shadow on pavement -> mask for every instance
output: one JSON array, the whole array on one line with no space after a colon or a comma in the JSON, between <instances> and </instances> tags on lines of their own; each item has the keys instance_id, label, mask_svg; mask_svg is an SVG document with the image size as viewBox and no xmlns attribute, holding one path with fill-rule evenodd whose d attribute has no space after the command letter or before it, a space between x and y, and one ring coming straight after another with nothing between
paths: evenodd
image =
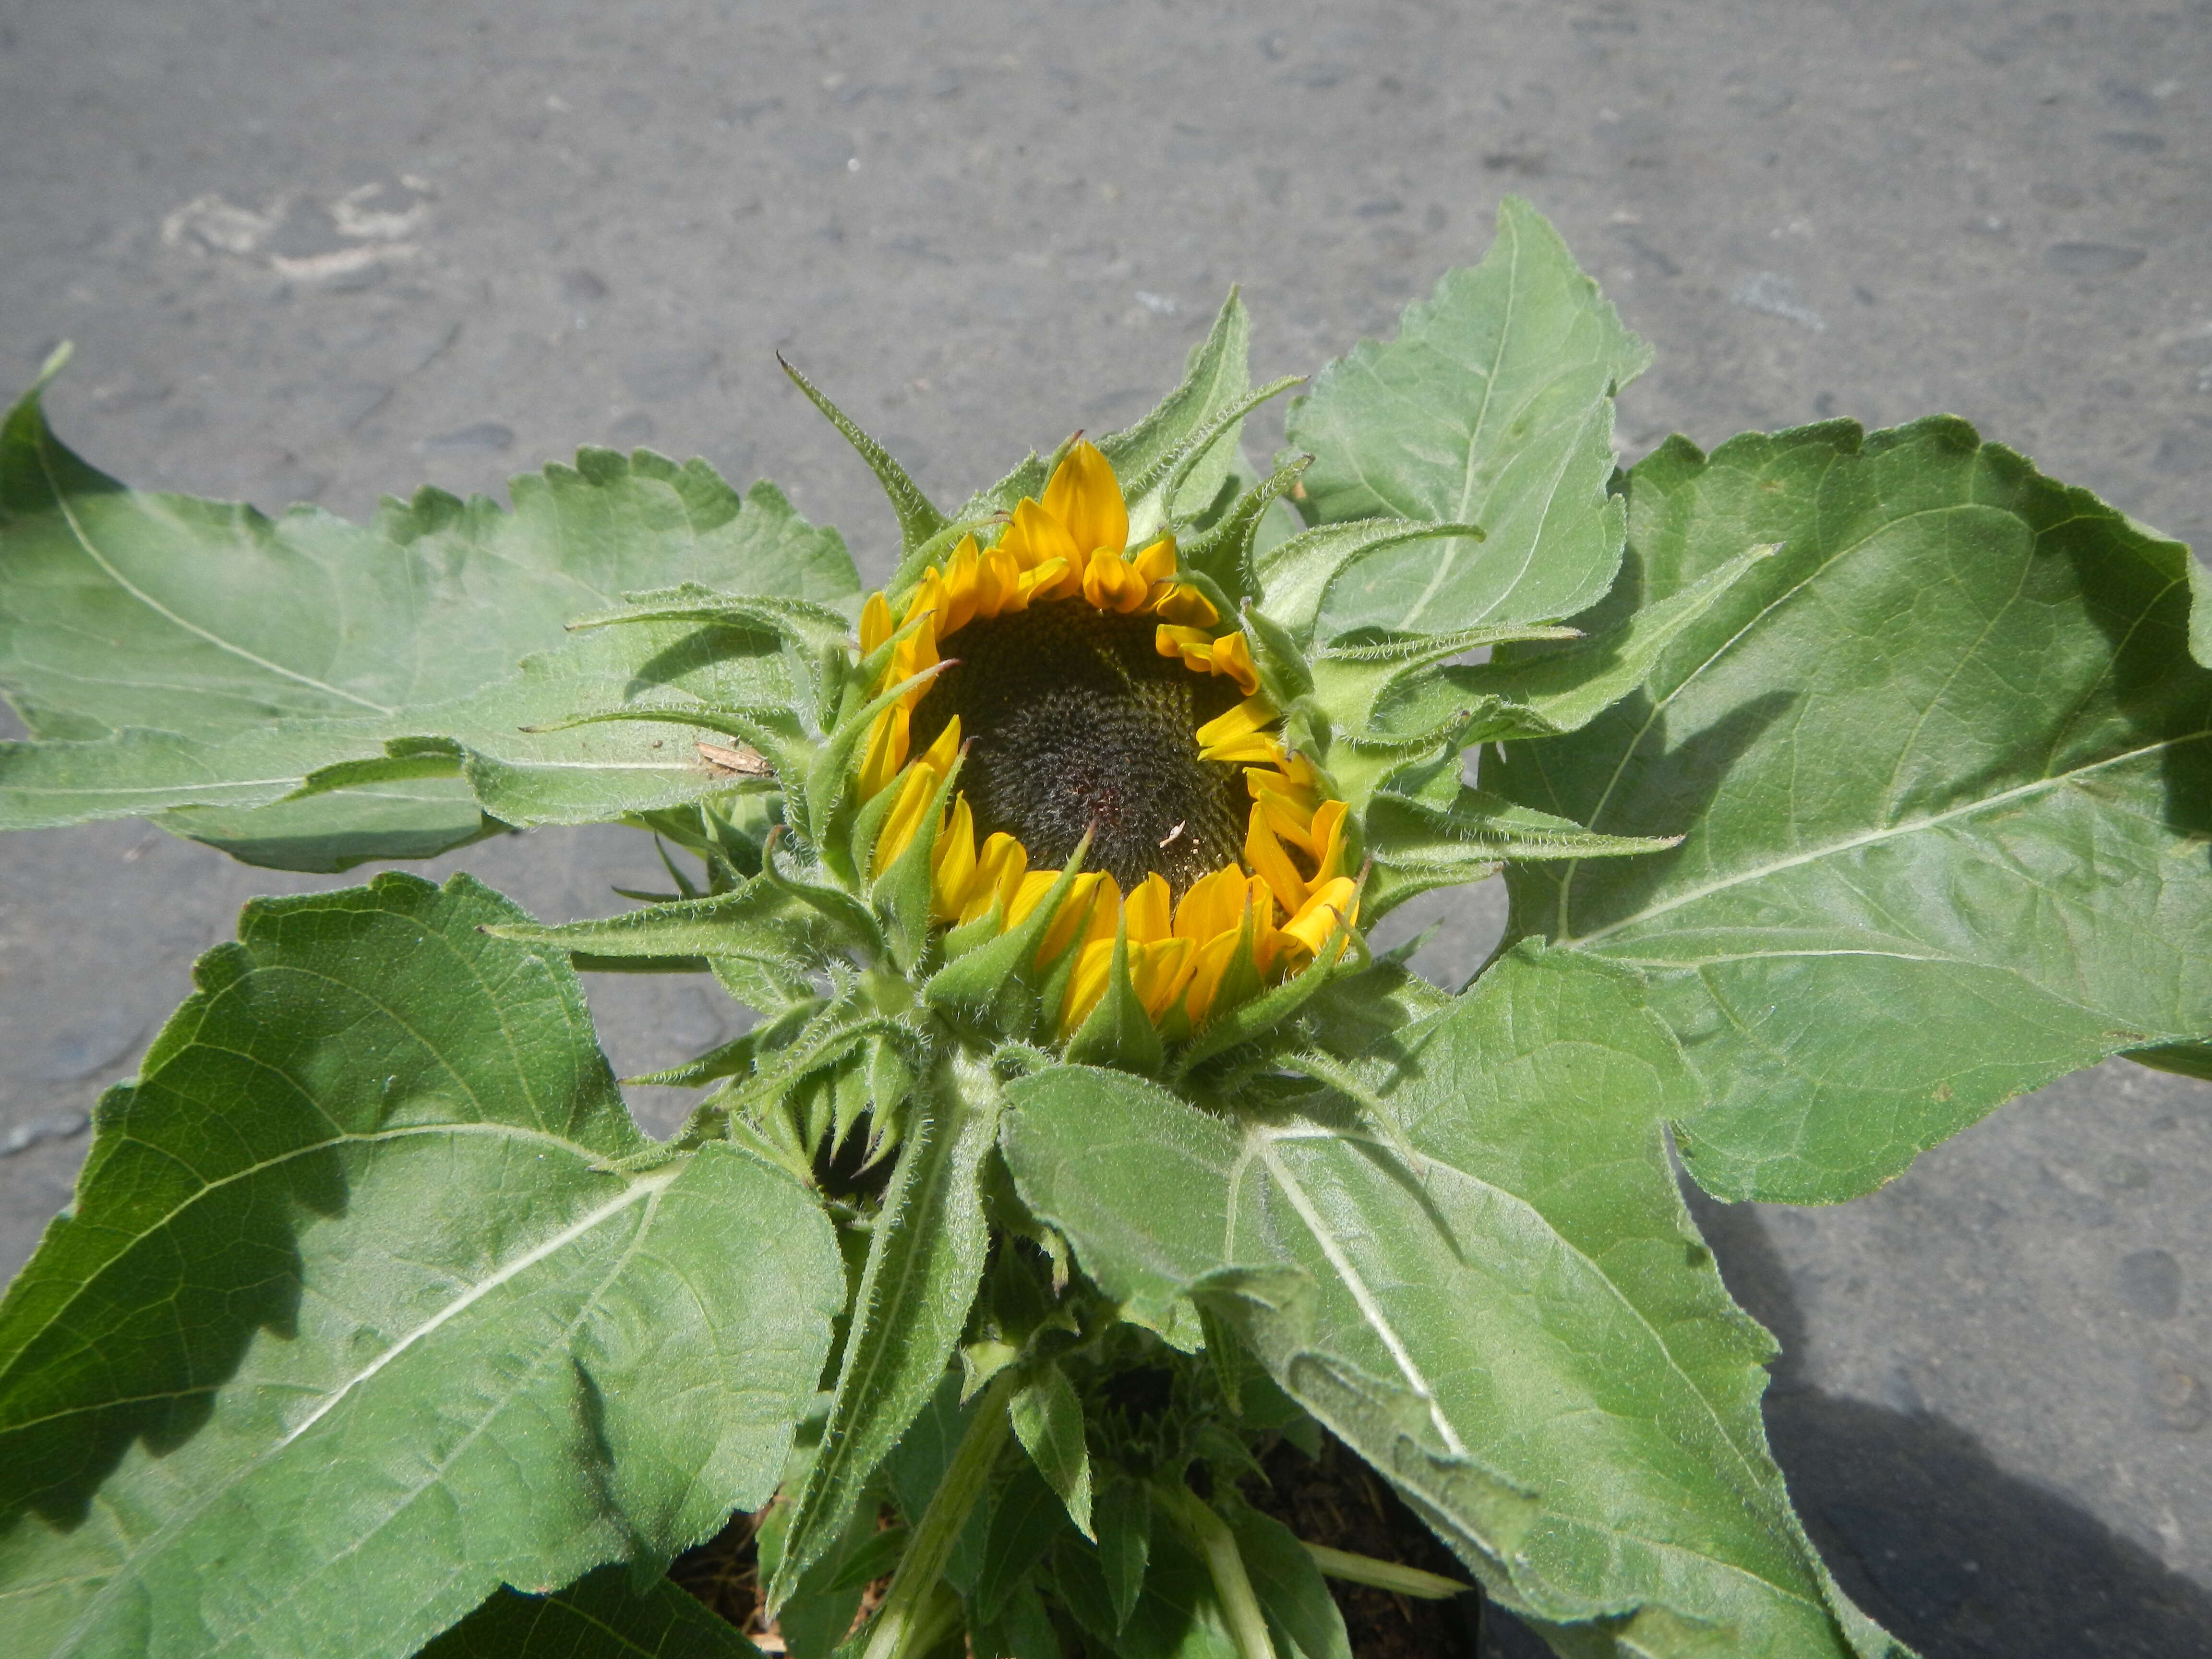
<instances>
[{"instance_id":1,"label":"shadow on pavement","mask_svg":"<svg viewBox=\"0 0 2212 1659\"><path fill-rule=\"evenodd\" d=\"M1999 1468L1971 1435L1934 1413L1899 1412L1820 1391L1804 1382L1800 1368L1807 1333L1786 1273L1753 1207L1718 1205L1692 1191L1689 1200L1735 1297L1783 1343L1765 1408L1769 1437L1806 1526L1849 1595L1929 1659L2212 1659L2212 1595L2055 1492ZM1518 1630L1495 1641L1498 1659L1539 1652Z\"/></svg>"},{"instance_id":2,"label":"shadow on pavement","mask_svg":"<svg viewBox=\"0 0 2212 1659\"><path fill-rule=\"evenodd\" d=\"M1782 1341L1765 1413L1770 1440L1806 1527L1848 1595L1925 1659L2212 1659L2212 1595L2056 1493L1999 1468L1971 1435L1934 1413L1901 1412L1823 1392L1802 1380L1806 1329L1785 1270L1753 1207L1719 1205L1691 1188L1687 1197L1735 1297ZM1484 1659L1545 1659L1545 1644L1507 1614L1491 1609L1486 1622Z\"/></svg>"}]
</instances>

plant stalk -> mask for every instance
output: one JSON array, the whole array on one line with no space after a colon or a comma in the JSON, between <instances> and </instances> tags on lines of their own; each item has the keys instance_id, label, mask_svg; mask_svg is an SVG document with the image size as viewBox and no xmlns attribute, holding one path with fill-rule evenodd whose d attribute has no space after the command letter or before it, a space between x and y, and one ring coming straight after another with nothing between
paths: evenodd
<instances>
[{"instance_id":1,"label":"plant stalk","mask_svg":"<svg viewBox=\"0 0 2212 1659\"><path fill-rule=\"evenodd\" d=\"M1321 1572L1326 1576L1420 1599L1445 1600L1470 1592L1470 1584L1413 1567L1300 1540Z\"/></svg>"},{"instance_id":2,"label":"plant stalk","mask_svg":"<svg viewBox=\"0 0 2212 1659\"><path fill-rule=\"evenodd\" d=\"M1271 1637L1231 1530L1210 1506L1186 1487L1179 1484L1157 1488L1171 1516L1197 1546L1205 1559L1241 1659L1277 1659Z\"/></svg>"},{"instance_id":3,"label":"plant stalk","mask_svg":"<svg viewBox=\"0 0 2212 1659\"><path fill-rule=\"evenodd\" d=\"M977 1408L929 1504L913 1530L863 1650L862 1659L910 1659L944 1632L942 1609L933 1596L940 1575L1012 1431L1008 1407L1017 1373L1009 1368L988 1384Z\"/></svg>"}]
</instances>

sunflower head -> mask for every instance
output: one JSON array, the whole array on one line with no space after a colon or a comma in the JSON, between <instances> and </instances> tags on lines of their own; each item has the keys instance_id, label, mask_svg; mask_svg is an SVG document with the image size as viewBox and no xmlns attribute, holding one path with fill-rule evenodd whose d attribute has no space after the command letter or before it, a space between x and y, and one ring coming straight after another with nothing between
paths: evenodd
<instances>
[{"instance_id":1,"label":"sunflower head","mask_svg":"<svg viewBox=\"0 0 2212 1659\"><path fill-rule=\"evenodd\" d=\"M949 930L948 950L1019 930L1036 947L1013 970L1037 980L1055 1036L1080 1040L1086 1027L1141 1013L1160 1039L1185 1038L1279 982L1346 950L1357 917L1358 891L1346 867L1347 811L1312 763L1287 751L1242 631L1224 630L1220 609L1180 565L1171 533L1129 548L1130 516L1115 470L1097 448L1079 439L1070 446L1040 497L1023 498L1000 523L963 538L899 599L872 593L862 612L862 659L882 662L858 776L868 876L882 876L926 841L931 921Z\"/></svg>"}]
</instances>

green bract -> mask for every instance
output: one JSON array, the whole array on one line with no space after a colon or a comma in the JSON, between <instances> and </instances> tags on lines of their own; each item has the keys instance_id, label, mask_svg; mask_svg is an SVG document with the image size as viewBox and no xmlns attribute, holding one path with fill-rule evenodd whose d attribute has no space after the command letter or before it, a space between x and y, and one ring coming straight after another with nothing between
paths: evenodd
<instances>
[{"instance_id":1,"label":"green bract","mask_svg":"<svg viewBox=\"0 0 2212 1659\"><path fill-rule=\"evenodd\" d=\"M802 379L886 487L900 541L885 601L866 600L844 545L762 483L741 497L702 464L596 451L514 483L513 510L425 491L365 526L130 491L61 446L32 390L0 430L0 683L34 737L0 747L0 826L143 815L254 864L319 872L443 851L500 828L619 820L656 833L678 890L608 921L538 921L463 877L255 902L128 1083L104 1097L76 1198L0 1305L0 1623L24 1656L735 1656L756 1650L665 1574L742 1510L761 1620L799 1657L1350 1659L1327 1575L1437 1596L1453 1582L1297 1538L1239 1494L1260 1448L1332 1433L1381 1473L1487 1592L1569 1656L1886 1656L1905 1651L1844 1598L1794 1516L1759 1416L1771 1340L1732 1303L1680 1198L1674 1164L1722 1197L1828 1202L1868 1190L2006 1098L2113 1054L2211 1075L2212 628L2189 552L1946 418L1871 435L1842 422L1613 465L1613 397L1650 359L1533 209L1509 201L1491 254L1315 380L1267 472L1245 461L1249 333L1233 294L1168 399L1131 429L1023 464L949 514ZM963 825L961 744L885 745L945 667L928 641L1068 525L1113 522L1103 597L1038 601L1212 617L1179 659L1257 724L1299 856L1225 908L1200 931L1133 890L1106 909L1085 859L998 880ZM706 972L758 1018L742 1037L647 1080L706 1091L672 1141L641 1135L592 1038L577 969ZM1510 937L1473 984L1449 995L1369 951L1362 932L1411 896L1508 872Z\"/></svg>"}]
</instances>

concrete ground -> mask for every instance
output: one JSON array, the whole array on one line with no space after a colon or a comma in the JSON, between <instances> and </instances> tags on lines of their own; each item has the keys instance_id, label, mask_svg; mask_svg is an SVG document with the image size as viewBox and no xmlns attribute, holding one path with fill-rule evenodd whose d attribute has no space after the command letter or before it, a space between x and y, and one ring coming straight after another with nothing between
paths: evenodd
<instances>
[{"instance_id":1,"label":"concrete ground","mask_svg":"<svg viewBox=\"0 0 2212 1659\"><path fill-rule=\"evenodd\" d=\"M422 481L476 490L587 441L703 454L740 483L764 475L851 538L866 574L888 570L888 521L864 472L775 369L781 346L953 500L1030 446L1127 420L1165 387L1228 283L1246 284L1260 374L1312 370L1481 250L1502 192L1534 199L1659 355L1620 407L1623 453L1839 413L1875 425L1948 409L2165 530L2202 542L2212 525L2212 8L2180 4L1575 0L1553 4L848 3L0 0L0 379L20 385L60 337L79 348L50 405L68 439L132 483L358 514ZM1787 1341L1769 1424L1809 1523L1856 1595L1929 1655L2212 1655L2212 1088L2112 1062L2007 1108L1874 1198L1833 1211L1745 1206L1708 1217L1738 1293ZM250 870L135 823L15 836L0 857L0 1273L18 1265L68 1190L95 1091L125 1074L246 896L323 884ZM516 836L451 856L549 917L606 910L653 869L644 839L615 829ZM729 1015L696 983L613 979L592 990L618 1066L667 1062L718 1037ZM1424 962L1463 975L1497 925L1494 887L1437 907L1449 926Z\"/></svg>"}]
</instances>

